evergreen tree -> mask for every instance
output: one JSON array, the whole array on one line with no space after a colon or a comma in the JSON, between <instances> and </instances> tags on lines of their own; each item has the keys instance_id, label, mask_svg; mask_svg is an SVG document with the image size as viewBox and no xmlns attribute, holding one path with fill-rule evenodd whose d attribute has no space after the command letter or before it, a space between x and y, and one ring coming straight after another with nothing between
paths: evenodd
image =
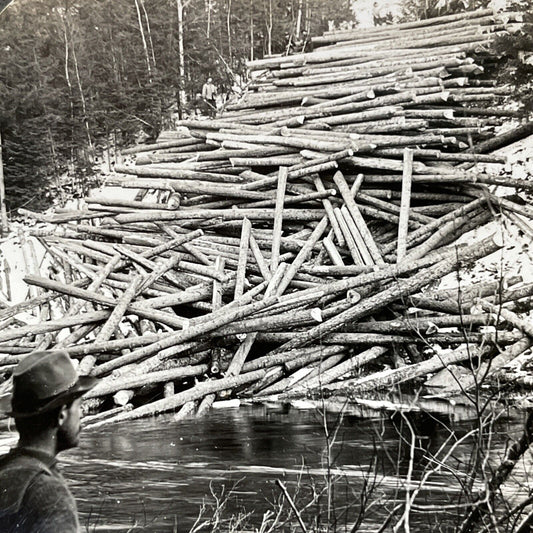
<instances>
[{"instance_id":1,"label":"evergreen tree","mask_svg":"<svg viewBox=\"0 0 533 533\"><path fill-rule=\"evenodd\" d=\"M117 133L124 143L131 142L141 129L148 137L155 138L165 125L171 110L184 104L179 96L183 90L192 101L207 77L212 77L222 93L229 91L236 81L245 77L245 61L268 53L285 54L291 46L302 41L302 34L319 34L331 24L354 18L346 0L131 0L17 0L0 15L0 130L3 140L5 176L8 207L11 211L23 205L33 208L43 207L50 200L47 190L68 170L70 175L83 175L83 169L90 169L96 149L107 142L110 133ZM184 73L180 70L178 5L183 5L183 52Z\"/></svg>"},{"instance_id":2,"label":"evergreen tree","mask_svg":"<svg viewBox=\"0 0 533 533\"><path fill-rule=\"evenodd\" d=\"M514 88L513 99L521 103L524 111L528 114L533 113L533 0L522 0L511 5L511 9L524 13L524 24L518 33L500 36L495 43L495 49L500 55L501 59L492 74L502 83L507 83L512 79Z\"/></svg>"}]
</instances>

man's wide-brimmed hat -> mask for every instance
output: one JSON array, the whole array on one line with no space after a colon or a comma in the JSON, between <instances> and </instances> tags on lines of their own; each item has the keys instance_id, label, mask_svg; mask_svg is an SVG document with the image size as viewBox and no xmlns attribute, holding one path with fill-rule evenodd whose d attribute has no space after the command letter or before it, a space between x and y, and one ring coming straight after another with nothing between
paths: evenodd
<instances>
[{"instance_id":1,"label":"man's wide-brimmed hat","mask_svg":"<svg viewBox=\"0 0 533 533\"><path fill-rule=\"evenodd\" d=\"M100 380L89 376L79 376L71 360L66 351L56 350L58 351L38 351L28 354L15 368L13 372L13 392L11 398L11 410L8 415L17 418L33 416L50 411L54 408L69 402L81 396L95 385Z\"/></svg>"}]
</instances>

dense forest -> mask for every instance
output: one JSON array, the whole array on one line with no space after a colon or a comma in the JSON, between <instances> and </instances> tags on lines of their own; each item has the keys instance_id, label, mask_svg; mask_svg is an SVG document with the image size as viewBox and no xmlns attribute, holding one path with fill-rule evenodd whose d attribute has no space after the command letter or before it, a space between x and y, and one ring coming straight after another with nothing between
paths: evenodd
<instances>
[{"instance_id":1,"label":"dense forest","mask_svg":"<svg viewBox=\"0 0 533 533\"><path fill-rule=\"evenodd\" d=\"M310 48L308 36L318 35L329 29L357 25L358 0L16 0L0 14L0 127L8 210L14 213L21 206L37 209L50 205L52 197L62 199L62 194L83 194L92 174L96 155L108 144L127 144L141 137L154 139L175 115L184 116L190 113L207 77L212 77L220 92L227 95L246 86L245 60ZM524 35L514 36L501 43L501 51L507 62L499 75L521 81L519 97L532 107L529 82L533 68L518 52L533 50L533 32ZM412 20L483 7L489 0L403 0L404 20ZM532 0L518 0L517 8L527 13Z\"/></svg>"},{"instance_id":2,"label":"dense forest","mask_svg":"<svg viewBox=\"0 0 533 533\"><path fill-rule=\"evenodd\" d=\"M292 47L305 45L305 36L322 32L330 26L354 19L349 0L149 0L16 0L0 16L0 132L2 139L8 210L25 205L34 208L44 207L50 201L46 193L66 170L78 183L83 183L99 148L113 138L120 143L129 142L140 132L150 137L156 136L172 112L185 113L207 77L211 76L221 92L228 92L237 84L243 84L244 60L271 54L285 53Z\"/></svg>"}]
</instances>

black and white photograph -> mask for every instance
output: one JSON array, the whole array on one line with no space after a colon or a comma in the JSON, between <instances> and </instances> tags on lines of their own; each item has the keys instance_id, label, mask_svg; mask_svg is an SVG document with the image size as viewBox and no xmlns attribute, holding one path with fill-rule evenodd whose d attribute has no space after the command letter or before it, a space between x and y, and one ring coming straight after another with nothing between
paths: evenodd
<instances>
[{"instance_id":1,"label":"black and white photograph","mask_svg":"<svg viewBox=\"0 0 533 533\"><path fill-rule=\"evenodd\" d=\"M533 0L0 0L0 533L533 533Z\"/></svg>"}]
</instances>

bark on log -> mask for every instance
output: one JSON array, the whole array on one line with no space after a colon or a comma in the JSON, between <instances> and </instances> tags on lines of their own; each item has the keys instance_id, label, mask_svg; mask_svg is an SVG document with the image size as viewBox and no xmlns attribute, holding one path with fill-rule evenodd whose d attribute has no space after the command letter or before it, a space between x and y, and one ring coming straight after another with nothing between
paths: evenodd
<instances>
[{"instance_id":1,"label":"bark on log","mask_svg":"<svg viewBox=\"0 0 533 533\"><path fill-rule=\"evenodd\" d=\"M480 348L476 346L466 346L458 349L448 354L435 355L429 360L394 369L381 371L365 377L354 380L343 382L339 385L333 386L328 386L326 390L332 390L341 386L345 390L349 390L351 394L359 394L366 391L388 388L405 382L437 371L448 366L483 356L488 352L487 348Z\"/></svg>"},{"instance_id":2,"label":"bark on log","mask_svg":"<svg viewBox=\"0 0 533 533\"><path fill-rule=\"evenodd\" d=\"M261 369L255 371L217 380L198 383L197 385L192 388L174 395L174 396L146 404L127 413L122 413L110 419L95 423L87 426L87 428L95 428L112 423L141 418L154 415L173 410L183 405L187 402L200 399L209 394L251 383L260 379L266 374L266 370Z\"/></svg>"},{"instance_id":3,"label":"bark on log","mask_svg":"<svg viewBox=\"0 0 533 533\"><path fill-rule=\"evenodd\" d=\"M468 247L461 258L447 258L431 268L414 275L408 280L376 294L362 301L351 308L303 333L295 335L294 339L284 344L271 353L277 353L281 351L285 351L308 344L314 340L338 329L347 323L358 319L391 303L399 298L415 292L432 281L441 277L451 272L458 267L459 262L464 263L470 262L487 255L499 249L501 245L497 244L491 236L485 240Z\"/></svg>"}]
</instances>

